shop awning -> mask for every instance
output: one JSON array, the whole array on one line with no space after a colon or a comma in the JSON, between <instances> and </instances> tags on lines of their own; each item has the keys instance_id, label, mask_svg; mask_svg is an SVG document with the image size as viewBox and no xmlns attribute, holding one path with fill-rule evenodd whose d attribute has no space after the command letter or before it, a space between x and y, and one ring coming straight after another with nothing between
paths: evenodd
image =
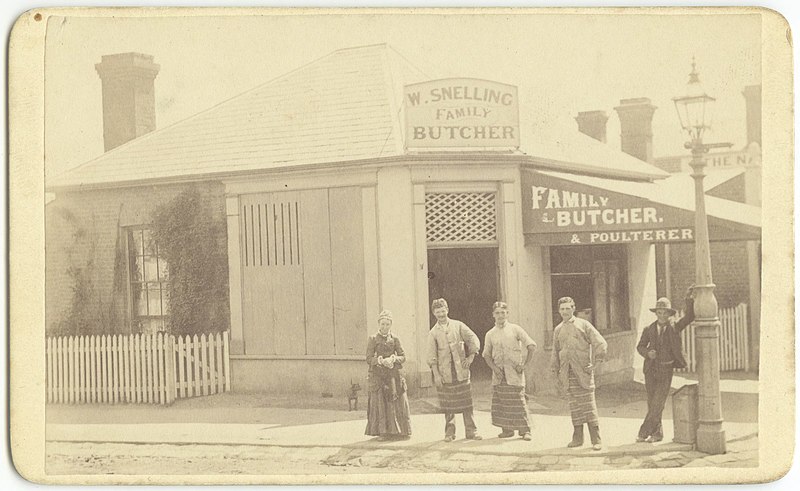
<instances>
[{"instance_id":1,"label":"shop awning","mask_svg":"<svg viewBox=\"0 0 800 491\"><path fill-rule=\"evenodd\" d=\"M635 242L692 242L694 238L694 187L679 189L672 185L658 182L635 182L529 169L522 169L522 186L523 230L526 235L526 242L545 245L626 243ZM761 240L760 208L714 197L706 196L710 241L744 240Z\"/></svg>"}]
</instances>

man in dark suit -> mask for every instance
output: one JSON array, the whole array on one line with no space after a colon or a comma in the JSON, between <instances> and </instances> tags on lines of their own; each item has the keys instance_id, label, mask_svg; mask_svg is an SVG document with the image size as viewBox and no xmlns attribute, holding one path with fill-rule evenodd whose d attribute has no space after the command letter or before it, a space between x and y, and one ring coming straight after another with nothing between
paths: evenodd
<instances>
[{"instance_id":1,"label":"man in dark suit","mask_svg":"<svg viewBox=\"0 0 800 491\"><path fill-rule=\"evenodd\" d=\"M667 297L658 298L655 308L649 309L656 314L657 320L644 329L636 350L645 358L644 365L645 384L648 397L648 411L637 437L637 442L655 443L663 440L662 414L671 386L674 369L687 367L683 352L680 334L694 319L693 300L693 286L686 292L686 311L684 316L676 322L673 317L676 313Z\"/></svg>"}]
</instances>

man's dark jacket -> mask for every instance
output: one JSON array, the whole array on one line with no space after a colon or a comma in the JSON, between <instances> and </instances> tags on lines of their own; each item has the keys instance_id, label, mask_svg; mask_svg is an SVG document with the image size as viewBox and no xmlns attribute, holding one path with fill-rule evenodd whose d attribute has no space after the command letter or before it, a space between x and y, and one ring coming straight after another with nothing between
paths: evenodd
<instances>
[{"instance_id":1,"label":"man's dark jacket","mask_svg":"<svg viewBox=\"0 0 800 491\"><path fill-rule=\"evenodd\" d=\"M672 318L664 329L661 342L661 351L668 349L671 354L674 361L671 368L686 368L687 364L684 356L680 334L694 319L693 300L690 298L686 300L686 312L684 316L676 322ZM662 357L661 355L656 360L651 359L646 355L650 349L658 350L657 345L658 332L657 321L655 321L643 330L640 341L637 346L637 351L645 358L643 370L646 373L653 369Z\"/></svg>"}]
</instances>

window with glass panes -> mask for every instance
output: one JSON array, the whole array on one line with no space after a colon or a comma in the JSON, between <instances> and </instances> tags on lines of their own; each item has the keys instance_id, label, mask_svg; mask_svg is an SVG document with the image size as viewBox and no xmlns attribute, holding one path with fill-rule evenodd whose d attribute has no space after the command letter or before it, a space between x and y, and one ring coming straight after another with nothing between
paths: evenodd
<instances>
[{"instance_id":1,"label":"window with glass panes","mask_svg":"<svg viewBox=\"0 0 800 491\"><path fill-rule=\"evenodd\" d=\"M167 318L169 314L169 301L167 284L169 268L167 263L159 254L158 247L148 229L131 229L127 231L128 243L130 289L131 297L131 316L132 326L135 331L147 333L165 331L167 326Z\"/></svg>"}]
</instances>

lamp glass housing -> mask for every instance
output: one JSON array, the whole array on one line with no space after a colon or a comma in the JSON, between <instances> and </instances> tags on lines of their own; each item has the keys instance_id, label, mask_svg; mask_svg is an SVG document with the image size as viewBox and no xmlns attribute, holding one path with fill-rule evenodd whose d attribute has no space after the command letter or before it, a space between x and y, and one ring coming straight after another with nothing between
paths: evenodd
<instances>
[{"instance_id":1,"label":"lamp glass housing","mask_svg":"<svg viewBox=\"0 0 800 491\"><path fill-rule=\"evenodd\" d=\"M716 99L706 94L699 80L699 76L693 64L693 67L687 87L685 96L673 98L682 128L688 133L692 141L702 141L703 132L711 127L711 122L712 108Z\"/></svg>"}]
</instances>

